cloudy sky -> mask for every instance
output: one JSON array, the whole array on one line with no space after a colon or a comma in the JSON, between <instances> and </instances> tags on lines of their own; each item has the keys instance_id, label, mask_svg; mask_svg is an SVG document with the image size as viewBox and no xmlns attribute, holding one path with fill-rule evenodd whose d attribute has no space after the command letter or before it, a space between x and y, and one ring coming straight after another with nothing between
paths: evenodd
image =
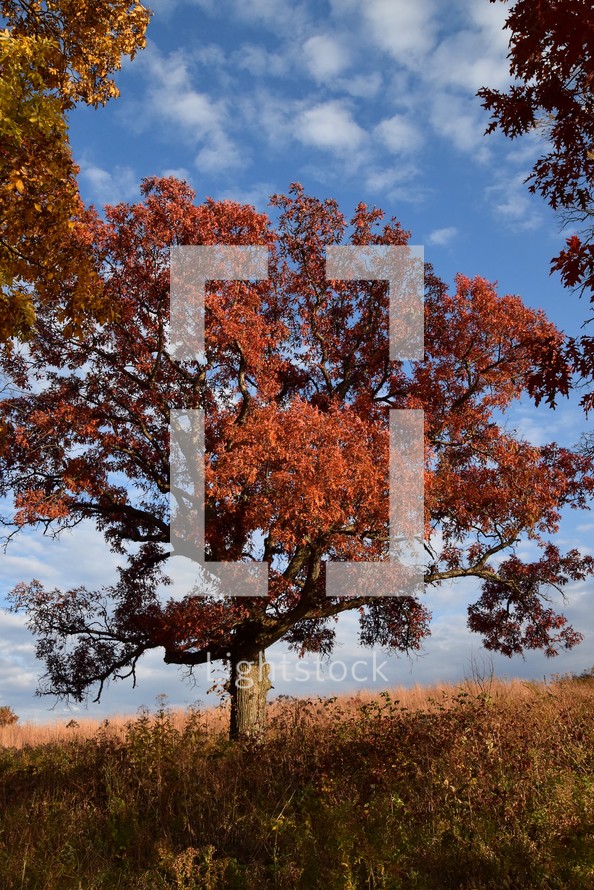
<instances>
[{"instance_id":1,"label":"cloudy sky","mask_svg":"<svg viewBox=\"0 0 594 890\"><path fill-rule=\"evenodd\" d=\"M189 181L199 196L246 201L265 211L269 196L299 180L312 195L336 198L348 217L360 200L398 217L440 276L450 283L457 271L498 281L500 292L520 294L529 305L543 307L559 327L576 334L586 309L548 273L549 260L563 239L557 220L540 199L530 196L523 182L538 151L537 137L513 145L497 135L484 137L487 117L474 93L483 85L502 87L507 83L505 5L481 0L310 0L156 0L147 49L124 67L118 80L123 96L104 110L78 109L71 118L71 135L84 199L97 205L137 199L140 179L152 175L176 175ZM15 582L36 578L51 586L97 585L112 582L117 562L91 527L83 526L57 542L29 534L14 541L0 560L0 602ZM465 631L465 606L476 590L466 582L431 591L427 598L434 615L433 635L420 659L376 657L376 685L409 684L461 679L469 673L471 656L482 659L480 640ZM356 649L353 621L348 616L340 622L335 658L346 663L320 675L312 663L298 677L296 660L278 644L269 654L276 667L275 694L333 694L339 689L373 685L373 654ZM11 704L26 720L63 717L63 706L33 697L40 666L34 659L33 642L19 616L0 613L0 704ZM213 680L203 668L192 687L154 652L141 664L137 690L124 683L109 687L101 704L88 707L92 716L134 710L166 692L174 705L213 699L204 693ZM497 673L530 678L589 667L594 663L593 582L573 587L566 612L587 637L579 648L551 662L536 654L525 660L494 658ZM524 402L513 411L506 423L537 444L553 440L572 445L587 426L574 402L564 403L554 414ZM564 519L557 543L590 550L594 516L573 513Z\"/></svg>"}]
</instances>

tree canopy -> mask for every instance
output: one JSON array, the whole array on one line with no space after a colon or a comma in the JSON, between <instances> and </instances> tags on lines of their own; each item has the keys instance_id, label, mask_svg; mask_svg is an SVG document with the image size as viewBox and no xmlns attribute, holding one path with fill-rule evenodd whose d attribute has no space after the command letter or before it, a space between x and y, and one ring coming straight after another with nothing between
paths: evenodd
<instances>
[{"instance_id":1,"label":"tree canopy","mask_svg":"<svg viewBox=\"0 0 594 890\"><path fill-rule=\"evenodd\" d=\"M34 302L30 288L35 288L37 302L60 302L64 321L75 331L88 314L104 319L110 312L101 297L100 280L95 273L83 230L78 218L82 209L76 178L78 169L73 160L68 139L67 114L79 101L96 107L119 93L111 75L121 67L121 56L132 56L146 44L144 36L150 13L138 0L83 0L74 4L63 0L2 0L0 8L6 27L0 34L0 249L0 342L7 343L12 336L27 337L34 321Z\"/></svg>"},{"instance_id":2,"label":"tree canopy","mask_svg":"<svg viewBox=\"0 0 594 890\"><path fill-rule=\"evenodd\" d=\"M590 0L518 0L510 9L505 26L510 32L509 49L510 73L515 81L506 92L484 87L477 93L492 116L487 133L498 129L512 139L537 130L545 137L543 154L537 159L527 180L531 192L541 194L574 230L566 240L566 245L551 262L551 271L558 271L565 286L589 293L591 303L594 298L594 9ZM590 380L594 377L594 343L591 335L570 340L566 353L574 370ZM557 387L549 390L549 399L554 401L555 391L567 389L567 381L552 354L550 380L558 375ZM594 401L593 393L584 395L583 405L590 410Z\"/></svg>"},{"instance_id":3,"label":"tree canopy","mask_svg":"<svg viewBox=\"0 0 594 890\"><path fill-rule=\"evenodd\" d=\"M551 541L564 506L585 507L594 483L592 461L581 453L553 444L534 446L503 426L500 418L536 375L534 343L563 343L563 336L541 312L526 307L518 296L500 296L487 280L459 275L452 294L428 266L425 275L425 359L406 363L389 360L387 284L379 281L327 281L324 271L327 245L406 245L410 236L394 219L385 223L382 211L359 204L349 224L334 201L308 197L298 185L271 200L279 223L251 207L227 201L195 203L195 194L179 180L144 180L142 203L107 208L105 219L88 210L83 221L115 317L80 339L65 333L57 310L48 305L39 313L29 344L2 362L7 385L0 407L0 494L14 497L14 513L3 520L15 529L38 525L53 533L91 519L123 561L117 580L102 589L45 590L37 581L22 583L13 593L16 607L26 610L47 670L41 691L82 699L111 679L131 674L144 651L161 648L167 663L193 667L209 659L252 660L281 638L301 653L332 651L336 616L349 609L359 612L361 642L401 651L418 649L429 630L430 614L421 597L326 597L325 560L386 560L388 544L388 445L390 408L422 408L425 412L425 583L432 587L454 578L474 578L477 591L467 621L491 649L510 655L539 647L551 656L581 639L547 600L547 592L592 573L594 560L574 549L564 555ZM162 591L170 554L170 410L203 408L206 421L206 557L211 560L265 561L270 569L267 598L169 597ZM205 354L192 360L172 357L168 348L170 247L185 244L264 245L271 256L267 281L212 281L206 285ZM520 557L519 542L532 542L536 556L527 562Z\"/></svg>"}]
</instances>

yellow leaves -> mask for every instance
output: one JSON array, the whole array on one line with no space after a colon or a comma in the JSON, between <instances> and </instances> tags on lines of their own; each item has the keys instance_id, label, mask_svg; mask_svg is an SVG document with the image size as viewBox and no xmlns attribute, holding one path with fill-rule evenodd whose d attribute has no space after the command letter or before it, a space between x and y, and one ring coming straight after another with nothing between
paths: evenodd
<instances>
[{"instance_id":1,"label":"yellow leaves","mask_svg":"<svg viewBox=\"0 0 594 890\"><path fill-rule=\"evenodd\" d=\"M71 155L64 113L80 101L96 106L119 94L110 74L121 67L121 55L132 55L145 44L145 31L151 14L138 0L106 0L98 5L94 0L54 0L45 4L15 0L0 0L0 12L7 25L0 33L0 140L3 150L0 156L0 275L2 286L0 309L0 343L13 336L26 337L35 319L31 295L42 302L61 300L60 291L66 282L66 315L78 331L88 303L101 312L91 252L77 236L76 217L82 209L76 178L78 172Z\"/></svg>"},{"instance_id":2,"label":"yellow leaves","mask_svg":"<svg viewBox=\"0 0 594 890\"><path fill-rule=\"evenodd\" d=\"M134 56L137 50L146 46L145 33L151 14L141 3L128 0L108 0L100 5L91 0L80 0L75 4L63 0L53 3L51 11L13 0L3 0L0 9L10 26L3 34L20 39L34 33L37 39L48 41L54 47L46 60L43 72L46 88L57 91L69 106L81 100L91 105L103 104L119 93L109 75L120 68L122 56ZM35 54L34 43L26 42L22 44L21 57L23 62L33 61Z\"/></svg>"},{"instance_id":3,"label":"yellow leaves","mask_svg":"<svg viewBox=\"0 0 594 890\"><path fill-rule=\"evenodd\" d=\"M29 294L21 288L13 288L9 296L5 295L3 291L0 295L0 341L8 340L10 336L26 337L35 321L35 313Z\"/></svg>"}]
</instances>

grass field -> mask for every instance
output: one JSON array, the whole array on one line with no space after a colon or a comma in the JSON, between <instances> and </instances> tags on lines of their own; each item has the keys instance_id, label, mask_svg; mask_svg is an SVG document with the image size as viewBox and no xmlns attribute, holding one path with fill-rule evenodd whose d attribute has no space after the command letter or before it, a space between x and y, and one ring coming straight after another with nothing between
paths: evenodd
<instances>
[{"instance_id":1,"label":"grass field","mask_svg":"<svg viewBox=\"0 0 594 890\"><path fill-rule=\"evenodd\" d=\"M272 702L267 737L259 743L230 743L225 736L227 716L223 710L178 712L162 706L133 718L117 717L103 724L80 720L78 724L16 725L0 728L0 887L55 890L107 888L246 888L345 888L473 888L594 888L594 680L591 675L547 684L478 680L464 684L322 700L291 699Z\"/></svg>"}]
</instances>

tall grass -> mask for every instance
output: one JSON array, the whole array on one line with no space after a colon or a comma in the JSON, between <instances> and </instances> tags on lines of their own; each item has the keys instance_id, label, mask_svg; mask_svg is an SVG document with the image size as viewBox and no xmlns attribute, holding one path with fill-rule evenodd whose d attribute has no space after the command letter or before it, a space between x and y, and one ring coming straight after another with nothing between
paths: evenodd
<instances>
[{"instance_id":1,"label":"tall grass","mask_svg":"<svg viewBox=\"0 0 594 890\"><path fill-rule=\"evenodd\" d=\"M51 722L16 722L9 725L0 725L0 747L19 748L93 738L100 731L109 736L122 740L125 736L127 727L135 718L131 715L114 714L106 720L83 718L72 714ZM486 689L497 698L507 697L524 698L531 696L532 684L520 680L500 681L491 677L470 679L457 688L449 684L438 684L430 686L396 687L390 690L390 697L398 701L401 707L412 711L423 710L434 710L444 702L453 701L460 688L477 694ZM225 732L229 722L229 707L214 705L201 711L202 724L211 732ZM363 689L352 695L342 695L325 701L338 701L344 713L356 713L361 706L378 700L378 693ZM295 699L285 695L270 701L267 713L271 716L289 709L298 710L306 705L308 699ZM188 718L188 710L168 708L169 717L174 727L181 732Z\"/></svg>"},{"instance_id":2,"label":"tall grass","mask_svg":"<svg viewBox=\"0 0 594 890\"><path fill-rule=\"evenodd\" d=\"M273 703L266 738L258 743L231 744L225 737L223 712L173 712L161 705L157 711L103 725L4 727L0 736L0 888L76 888L179 888L209 890L216 888L345 888L473 888L594 888L594 680L560 679L551 685L488 681L323 700L284 700Z\"/></svg>"}]
</instances>

